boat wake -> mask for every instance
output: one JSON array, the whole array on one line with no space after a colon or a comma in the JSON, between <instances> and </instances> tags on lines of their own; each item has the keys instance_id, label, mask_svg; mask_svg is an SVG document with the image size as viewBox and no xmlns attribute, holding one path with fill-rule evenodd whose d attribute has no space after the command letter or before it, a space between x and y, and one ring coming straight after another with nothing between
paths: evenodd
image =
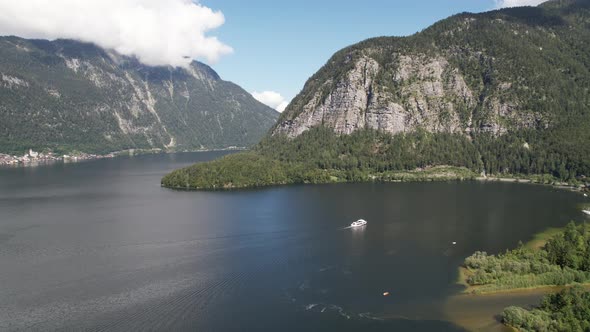
<instances>
[{"instance_id":1,"label":"boat wake","mask_svg":"<svg viewBox=\"0 0 590 332\"><path fill-rule=\"evenodd\" d=\"M357 313L347 312L343 307L336 305L332 304L318 303L311 304L303 305L303 309L306 311L313 312L319 314L334 314L342 317L348 320L352 319L356 319L376 321L383 321L386 319L376 316L370 312Z\"/></svg>"}]
</instances>

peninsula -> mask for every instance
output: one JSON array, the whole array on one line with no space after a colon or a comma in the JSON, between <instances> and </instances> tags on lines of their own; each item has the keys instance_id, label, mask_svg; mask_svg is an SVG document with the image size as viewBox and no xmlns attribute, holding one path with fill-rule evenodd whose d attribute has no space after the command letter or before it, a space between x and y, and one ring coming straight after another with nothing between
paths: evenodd
<instances>
[{"instance_id":1,"label":"peninsula","mask_svg":"<svg viewBox=\"0 0 590 332\"><path fill-rule=\"evenodd\" d=\"M161 180L164 187L190 189L227 189L286 184L373 181L402 181L410 179L468 179L482 176L536 178L538 182L584 183L590 172L590 111L587 105L590 98L590 58L589 27L585 19L590 13L589 2L580 0L547 1L537 7L508 8L479 14L462 13L441 21L418 33L407 37L383 37L370 39L340 50L315 74L309 79L298 96L294 98L265 138L249 152L175 171Z\"/></svg>"}]
</instances>

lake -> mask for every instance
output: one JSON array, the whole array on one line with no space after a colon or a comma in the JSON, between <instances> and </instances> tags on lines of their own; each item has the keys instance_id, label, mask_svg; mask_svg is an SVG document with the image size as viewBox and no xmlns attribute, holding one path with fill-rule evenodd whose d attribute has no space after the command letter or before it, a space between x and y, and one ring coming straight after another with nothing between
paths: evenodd
<instances>
[{"instance_id":1,"label":"lake","mask_svg":"<svg viewBox=\"0 0 590 332\"><path fill-rule=\"evenodd\" d=\"M447 301L462 289L455 284L459 264L476 250L497 253L516 246L519 240L526 242L536 232L586 219L577 206L585 200L581 195L549 187L508 183L482 183L476 182L306 185L228 192L183 192L159 187L161 177L173 169L222 156L226 151L126 157L73 164L57 164L31 168L0 168L0 330L115 330L272 331L460 331L465 330L446 313ZM350 229L346 226L360 218L368 220L366 228Z\"/></svg>"}]
</instances>

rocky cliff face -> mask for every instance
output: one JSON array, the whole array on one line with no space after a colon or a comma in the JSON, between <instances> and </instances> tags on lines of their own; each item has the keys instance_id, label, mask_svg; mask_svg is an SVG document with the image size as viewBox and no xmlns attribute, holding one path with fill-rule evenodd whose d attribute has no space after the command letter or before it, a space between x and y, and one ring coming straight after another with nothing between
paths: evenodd
<instances>
[{"instance_id":1,"label":"rocky cliff face","mask_svg":"<svg viewBox=\"0 0 590 332\"><path fill-rule=\"evenodd\" d=\"M321 125L332 127L337 134L350 134L356 130L366 128L379 130L393 134L412 132L421 129L431 132L460 133L468 134L473 131L490 132L496 135L504 133L510 128L508 124L514 124L520 127L535 127L535 114L524 116L518 113L518 104L513 101L501 101L493 97L480 103L477 93L469 87L459 69L450 64L446 58L441 56L431 57L424 54L412 55L394 54L392 64L395 68L391 82L393 90L381 85L377 78L381 69L379 63L369 56L363 56L355 62L350 71L334 85L332 80L326 81L320 89L302 109L294 119L282 121L273 133L284 133L291 137L296 137L308 129ZM472 119L476 109L484 107L488 115L475 127ZM510 83L506 83L500 89L510 89ZM333 85L333 90L324 95Z\"/></svg>"},{"instance_id":2,"label":"rocky cliff face","mask_svg":"<svg viewBox=\"0 0 590 332\"><path fill-rule=\"evenodd\" d=\"M131 58L87 44L66 40L53 41L29 40L3 36L0 40L0 152L18 151L30 148L40 150L44 149L77 150L85 152L105 152L135 148L185 149L218 148L233 146L246 146L256 143L276 121L278 113L257 101L248 93L233 83L224 81L208 66L195 62L187 69L145 66Z\"/></svg>"},{"instance_id":3,"label":"rocky cliff face","mask_svg":"<svg viewBox=\"0 0 590 332\"><path fill-rule=\"evenodd\" d=\"M414 132L420 130L436 133L451 133L471 136L480 133L490 133L497 136L516 130L546 128L558 122L569 84L562 83L574 79L568 75L579 70L588 73L588 65L577 56L583 40L588 40L588 11L583 1L566 1L561 6L552 1L542 7L509 9L480 14L461 14L443 21L416 35L404 38L380 38L368 40L340 51L316 74L306 84L301 94L294 99L273 130L273 135L284 134L294 138L313 127L328 126L339 134L348 134L364 128L376 129L393 134ZM572 40L574 35L584 36L580 41ZM573 87L582 93L583 87ZM572 6L576 6L577 13L572 11Z\"/></svg>"},{"instance_id":4,"label":"rocky cliff face","mask_svg":"<svg viewBox=\"0 0 590 332\"><path fill-rule=\"evenodd\" d=\"M466 132L471 122L470 118L462 119L459 110L467 107L472 108L476 103L472 92L467 86L462 76L443 58L428 58L424 56L413 57L400 55L395 60L396 69L392 83L396 85L396 91L387 91L376 79L381 69L379 63L369 56L363 56L357 60L345 77L337 82L333 91L324 97L322 93L332 85L334 81L328 80L304 107L295 119L283 122L275 131L294 137L311 128L320 125L326 125L333 128L338 134L350 134L356 130L366 128L377 129L394 134L414 131L419 128L435 132Z\"/></svg>"}]
</instances>

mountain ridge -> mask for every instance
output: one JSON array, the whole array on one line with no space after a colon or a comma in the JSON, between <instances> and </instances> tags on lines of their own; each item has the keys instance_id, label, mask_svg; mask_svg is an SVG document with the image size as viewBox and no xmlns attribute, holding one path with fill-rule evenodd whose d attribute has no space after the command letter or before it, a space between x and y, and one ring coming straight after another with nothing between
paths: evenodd
<instances>
[{"instance_id":1,"label":"mountain ridge","mask_svg":"<svg viewBox=\"0 0 590 332\"><path fill-rule=\"evenodd\" d=\"M447 128L446 132L476 131L487 128L496 134L511 129L504 125L502 120L509 120L525 127L546 126L550 120L539 112L526 112L532 108L529 101L522 102L511 100L503 102L491 97L512 92L517 85L510 75L516 67L528 65L504 63L502 57L514 61L505 55L514 46L519 49L527 48L527 55L536 58L542 57L529 51L533 48L548 53L555 50L543 48L543 39L555 32L564 34L567 30L566 24L579 23L577 30L584 30L587 40L588 14L588 1L573 0L569 1L550 1L538 7L517 7L476 14L462 13L438 22L422 31L407 37L383 37L371 38L338 51L320 70L307 81L302 91L280 116L278 124L273 128L273 134L285 133L293 137L318 124L334 127L337 133L349 134L353 130L364 128L366 122L369 128L384 130L393 134L406 131L407 124L413 122L424 123L420 117L424 104L438 114L430 114L427 130L437 126L449 125L431 117L447 111L456 123L454 128ZM409 86L408 81L413 80L434 81L435 86ZM450 97L464 101L437 103L430 103L431 99ZM465 110L473 112L480 108L496 114L465 114ZM494 96L483 96L486 100L480 100L485 89L497 89ZM392 123L394 128L382 128L380 121ZM485 82L486 79L506 79L506 82ZM494 40L499 33L507 33L503 40ZM475 31L481 40L470 38L471 31ZM477 120L477 127L470 127L469 120ZM571 13L572 8L583 9L581 13ZM426 73L421 68L431 70L435 73ZM488 45L493 46L497 44L491 51L487 49ZM525 118L510 119L512 115ZM355 112L345 117L341 114ZM589 72L585 65L584 74ZM499 70L493 66L504 67Z\"/></svg>"},{"instance_id":2,"label":"mountain ridge","mask_svg":"<svg viewBox=\"0 0 590 332\"><path fill-rule=\"evenodd\" d=\"M64 39L54 40L31 40L10 36L0 38L0 152L21 152L31 148L38 150L76 151L100 153L130 149L152 149L187 150L250 146L258 141L272 125L279 113L257 101L247 92L232 82L225 81L210 67L195 60L188 68L154 67L143 65L137 59L103 49L93 44Z\"/></svg>"}]
</instances>

